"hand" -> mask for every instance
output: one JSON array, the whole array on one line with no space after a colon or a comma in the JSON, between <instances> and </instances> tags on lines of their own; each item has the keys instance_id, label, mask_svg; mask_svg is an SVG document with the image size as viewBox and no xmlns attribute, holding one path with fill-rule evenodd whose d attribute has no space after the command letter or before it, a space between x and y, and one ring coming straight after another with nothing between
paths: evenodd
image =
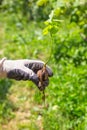
<instances>
[{"instance_id":1,"label":"hand","mask_svg":"<svg viewBox=\"0 0 87 130\"><path fill-rule=\"evenodd\" d=\"M37 71L41 69L42 69L42 68L44 64L44 62L36 60L26 60L28 59L20 60L8 60L5 58L1 60L0 65L0 77L4 77L4 78L6 77L11 79L20 80L30 80L34 82L38 87L39 85L39 79L37 75ZM47 66L46 68L48 73L48 75L50 78L53 74L51 69ZM45 80L47 81L44 81L44 86L47 86L49 84L49 80Z\"/></svg>"}]
</instances>

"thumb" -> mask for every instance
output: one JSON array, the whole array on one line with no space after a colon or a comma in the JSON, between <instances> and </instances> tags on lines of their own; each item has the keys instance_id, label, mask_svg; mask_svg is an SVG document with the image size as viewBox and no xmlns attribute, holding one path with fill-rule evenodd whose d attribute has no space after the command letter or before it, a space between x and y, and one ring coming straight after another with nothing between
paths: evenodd
<instances>
[{"instance_id":1,"label":"thumb","mask_svg":"<svg viewBox=\"0 0 87 130\"><path fill-rule=\"evenodd\" d=\"M24 66L22 67L24 68L22 68L25 73L29 74L29 80L33 81L37 86L39 82L38 76L30 69Z\"/></svg>"}]
</instances>

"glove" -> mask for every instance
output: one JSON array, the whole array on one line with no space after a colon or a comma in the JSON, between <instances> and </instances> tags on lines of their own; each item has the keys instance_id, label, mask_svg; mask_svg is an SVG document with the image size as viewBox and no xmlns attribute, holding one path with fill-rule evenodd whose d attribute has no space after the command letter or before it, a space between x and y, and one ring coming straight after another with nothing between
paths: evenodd
<instances>
[{"instance_id":1,"label":"glove","mask_svg":"<svg viewBox=\"0 0 87 130\"><path fill-rule=\"evenodd\" d=\"M3 78L1 77L6 78L6 77L8 78L18 80L29 80L33 81L39 88L39 79L37 75L37 71L41 69L42 69L42 68L44 64L44 62L37 60L29 60L25 59L21 60L7 60L6 58L2 58L4 59L0 60L0 78ZM51 68L47 66L46 69L48 73L48 75L50 78L53 74ZM47 81L44 81L44 87L48 86L49 82L49 80L45 80Z\"/></svg>"}]
</instances>

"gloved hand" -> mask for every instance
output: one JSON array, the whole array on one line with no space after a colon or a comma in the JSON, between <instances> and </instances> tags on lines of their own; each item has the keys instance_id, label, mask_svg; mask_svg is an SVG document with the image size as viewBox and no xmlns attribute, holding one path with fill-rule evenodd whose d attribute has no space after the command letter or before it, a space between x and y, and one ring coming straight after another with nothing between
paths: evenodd
<instances>
[{"instance_id":1,"label":"gloved hand","mask_svg":"<svg viewBox=\"0 0 87 130\"><path fill-rule=\"evenodd\" d=\"M36 60L29 60L25 59L21 60L7 60L6 58L2 58L4 59L0 60L0 78L3 78L1 77L6 78L6 77L8 78L18 80L30 80L34 82L38 87L39 83L39 78L37 76L37 71L41 69L42 69L42 68L44 64L44 62ZM50 78L53 74L51 69L47 66L46 68L48 73L48 75ZM45 80L47 81L44 81L44 87L48 86L49 82L49 80Z\"/></svg>"}]
</instances>

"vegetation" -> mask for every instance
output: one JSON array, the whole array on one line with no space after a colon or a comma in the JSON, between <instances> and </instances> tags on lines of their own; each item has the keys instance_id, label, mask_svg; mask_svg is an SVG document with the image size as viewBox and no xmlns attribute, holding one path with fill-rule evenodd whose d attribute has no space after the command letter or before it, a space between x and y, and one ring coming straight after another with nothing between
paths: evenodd
<instances>
[{"instance_id":1,"label":"vegetation","mask_svg":"<svg viewBox=\"0 0 87 130\"><path fill-rule=\"evenodd\" d=\"M24 82L24 81L19 82L12 80L4 79L0 81L0 130L13 130L11 129L18 130L86 130L87 128L87 85L86 87L87 81L87 21L87 8L86 6L87 2L84 0L60 0L62 1L56 0L36 0L38 1L33 0L29 1L30 0L13 0L15 1L9 0L1 0L0 3L0 58L5 56L9 59L20 59L24 58L31 59L39 59L45 62L49 60L48 64L52 69L55 75L50 79L50 83L46 90L46 98L45 109L43 106L44 104L42 100L42 95L34 84L29 81Z\"/></svg>"}]
</instances>

